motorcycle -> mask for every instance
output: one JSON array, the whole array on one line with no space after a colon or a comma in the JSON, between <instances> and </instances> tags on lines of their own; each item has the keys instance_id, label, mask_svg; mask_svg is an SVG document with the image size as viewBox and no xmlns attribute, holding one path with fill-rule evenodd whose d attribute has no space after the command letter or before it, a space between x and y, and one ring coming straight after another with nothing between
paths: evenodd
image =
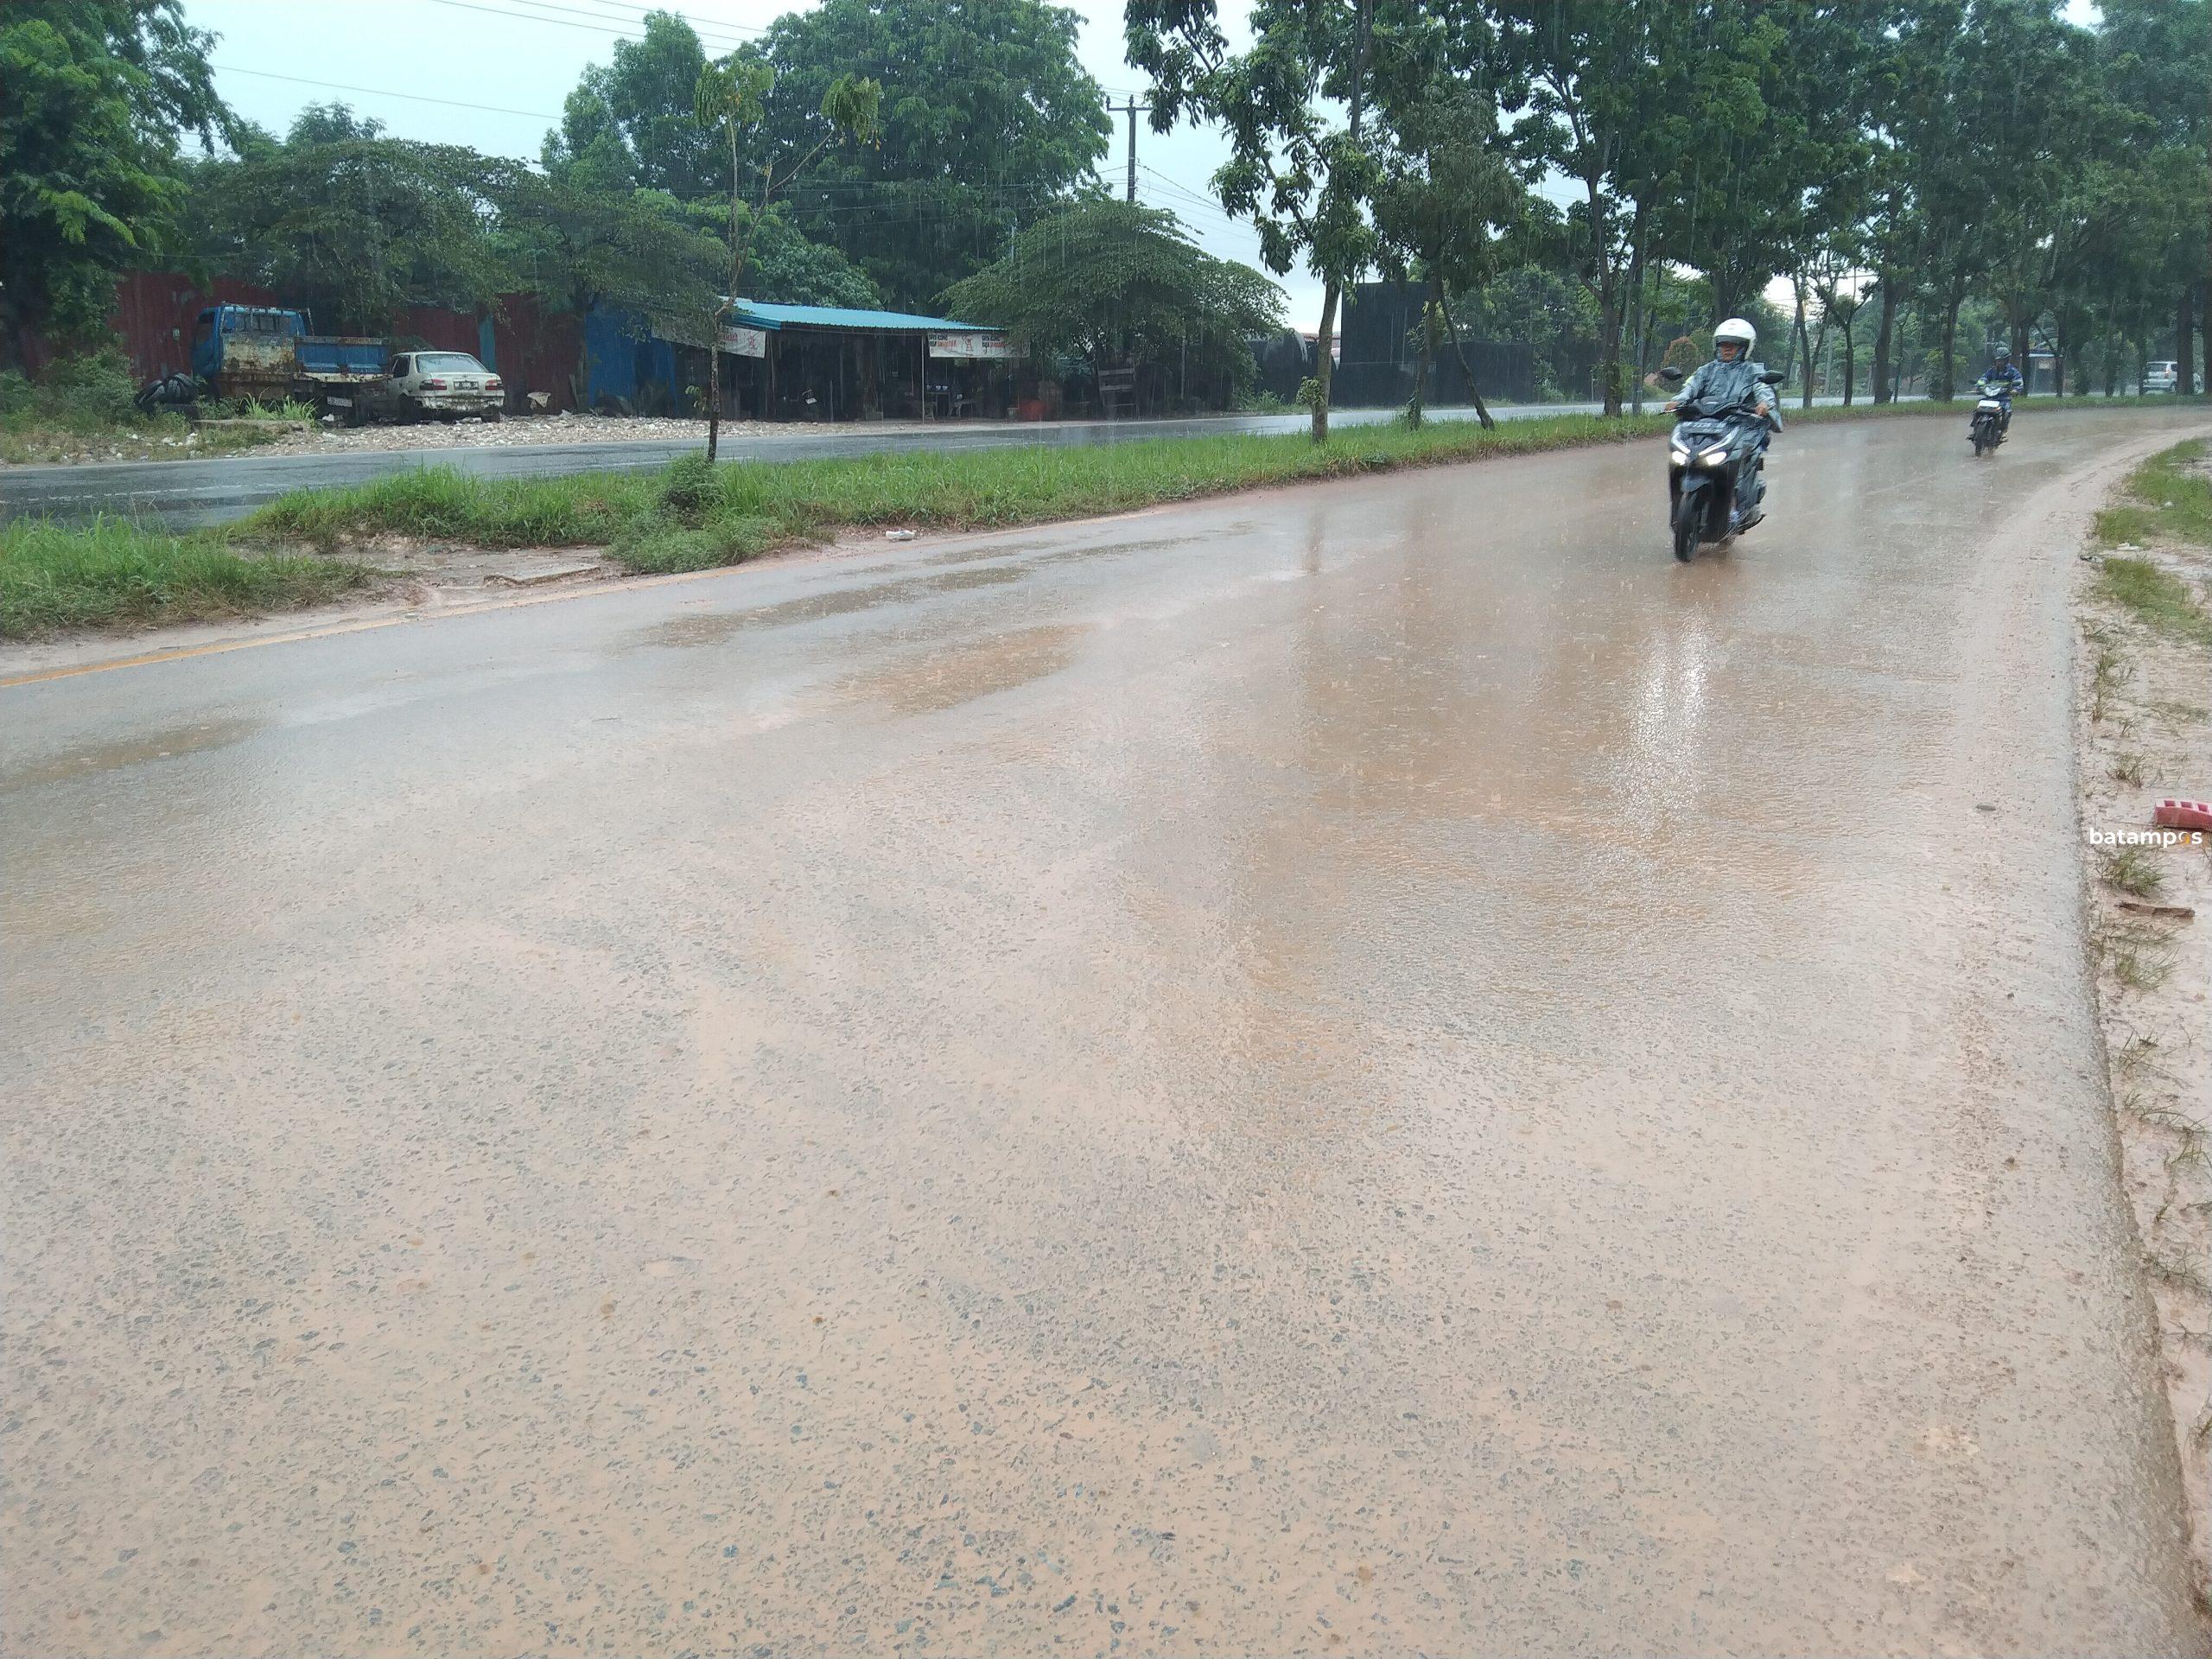
<instances>
[{"instance_id":1,"label":"motorcycle","mask_svg":"<svg viewBox=\"0 0 2212 1659\"><path fill-rule=\"evenodd\" d=\"M1977 458L1993 452L2005 439L2005 405L2004 400L1995 394L1986 381L1977 381L1975 389L1979 397L1970 423L1970 438Z\"/></svg>"},{"instance_id":2,"label":"motorcycle","mask_svg":"<svg viewBox=\"0 0 2212 1659\"><path fill-rule=\"evenodd\" d=\"M1764 518L1764 440L1770 417L1761 411L1747 385L1742 395L1725 405L1709 405L1703 397L1676 411L1681 417L1669 439L1669 517L1675 556L1680 562L1691 562L1700 542L1719 543L1758 524ZM1660 378L1672 385L1685 378L1679 368L1661 370ZM1767 371L1758 376L1758 382L1774 387L1784 378L1779 372Z\"/></svg>"}]
</instances>

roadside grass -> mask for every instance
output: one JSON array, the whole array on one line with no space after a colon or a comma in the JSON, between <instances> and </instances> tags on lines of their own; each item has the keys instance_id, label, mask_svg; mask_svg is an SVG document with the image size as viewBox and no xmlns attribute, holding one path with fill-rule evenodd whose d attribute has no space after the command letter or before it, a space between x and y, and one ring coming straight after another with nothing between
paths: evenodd
<instances>
[{"instance_id":1,"label":"roadside grass","mask_svg":"<svg viewBox=\"0 0 2212 1659\"><path fill-rule=\"evenodd\" d=\"M367 585L376 573L358 563L296 553L241 557L219 533L173 534L118 519L103 518L85 525L60 526L42 519L0 523L0 638L27 638L75 627L184 621L261 613L327 601Z\"/></svg>"},{"instance_id":2,"label":"roadside grass","mask_svg":"<svg viewBox=\"0 0 2212 1659\"><path fill-rule=\"evenodd\" d=\"M2149 560L2111 555L2103 561L2097 584L2101 595L2124 607L2156 632L2198 645L2212 645L2212 616L2181 577Z\"/></svg>"},{"instance_id":3,"label":"roadside grass","mask_svg":"<svg viewBox=\"0 0 2212 1659\"><path fill-rule=\"evenodd\" d=\"M2138 899L2153 899L2164 889L2166 877L2152 855L2141 847L2129 847L2108 852L2102 859L2101 879L2107 884Z\"/></svg>"},{"instance_id":4,"label":"roadside grass","mask_svg":"<svg viewBox=\"0 0 2212 1659\"><path fill-rule=\"evenodd\" d=\"M2107 548L2130 543L2140 545L2169 541L2212 547L2212 479L2199 469L2207 454L2208 441L2197 438L2176 445L2154 455L2133 472L2123 486L2128 499L2096 515L2096 531L2099 541Z\"/></svg>"},{"instance_id":5,"label":"roadside grass","mask_svg":"<svg viewBox=\"0 0 2212 1659\"><path fill-rule=\"evenodd\" d=\"M16 371L0 372L0 461L20 464L105 459L194 459L255 447L313 419L313 410L291 402L257 420L207 423L197 428L175 411L142 412L134 404L135 379L120 352L111 347L54 359L35 383Z\"/></svg>"}]
</instances>

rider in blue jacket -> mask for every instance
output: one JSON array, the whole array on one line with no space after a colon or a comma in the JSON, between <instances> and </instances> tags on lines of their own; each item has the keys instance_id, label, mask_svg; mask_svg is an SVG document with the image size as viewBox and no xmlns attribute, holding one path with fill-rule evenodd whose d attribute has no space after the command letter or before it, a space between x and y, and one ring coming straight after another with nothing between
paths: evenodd
<instances>
[{"instance_id":1,"label":"rider in blue jacket","mask_svg":"<svg viewBox=\"0 0 2212 1659\"><path fill-rule=\"evenodd\" d=\"M2001 345L1995 348L1993 365L1982 375L1982 381L1990 395L1997 397L2003 406L2002 428L2008 430L2012 410L2012 399L2014 395L2025 395L2025 380L2019 370L2012 362L2008 348Z\"/></svg>"}]
</instances>

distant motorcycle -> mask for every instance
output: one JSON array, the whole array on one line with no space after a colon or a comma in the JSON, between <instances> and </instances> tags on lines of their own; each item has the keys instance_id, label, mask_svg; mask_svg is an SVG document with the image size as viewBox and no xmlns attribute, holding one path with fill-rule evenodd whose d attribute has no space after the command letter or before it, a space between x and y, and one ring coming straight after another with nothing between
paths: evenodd
<instances>
[{"instance_id":1,"label":"distant motorcycle","mask_svg":"<svg viewBox=\"0 0 2212 1659\"><path fill-rule=\"evenodd\" d=\"M1970 424L1970 439L1977 458L1993 452L2005 439L2005 404L1985 379L1975 383L1978 399Z\"/></svg>"},{"instance_id":2,"label":"distant motorcycle","mask_svg":"<svg viewBox=\"0 0 2212 1659\"><path fill-rule=\"evenodd\" d=\"M1770 419L1760 409L1748 380L1740 394L1724 405L1709 404L1703 396L1681 407L1669 443L1669 492L1674 553L1678 561L1691 562L1700 543L1719 543L1758 523L1764 516L1764 441ZM1685 378L1678 368L1662 369L1659 378L1673 385ZM1756 378L1771 387L1784 377L1770 370Z\"/></svg>"}]
</instances>

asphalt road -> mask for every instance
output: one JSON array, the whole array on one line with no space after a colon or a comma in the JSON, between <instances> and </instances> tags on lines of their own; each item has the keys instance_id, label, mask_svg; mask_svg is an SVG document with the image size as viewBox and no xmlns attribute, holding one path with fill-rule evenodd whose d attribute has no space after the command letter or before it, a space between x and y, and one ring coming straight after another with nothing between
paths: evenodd
<instances>
[{"instance_id":1,"label":"asphalt road","mask_svg":"<svg viewBox=\"0 0 2212 1659\"><path fill-rule=\"evenodd\" d=\"M1809 429L1777 446L1772 518L1726 556L1669 557L1656 445L1569 453L1259 494L1102 522L790 563L0 687L5 1000L0 1603L10 1654L1152 1653L2203 1654L2177 1532L2177 1485L2084 971L2070 762L2066 573L2101 480L2202 415L2039 415L1991 462L1920 421Z\"/></svg>"}]
</instances>

